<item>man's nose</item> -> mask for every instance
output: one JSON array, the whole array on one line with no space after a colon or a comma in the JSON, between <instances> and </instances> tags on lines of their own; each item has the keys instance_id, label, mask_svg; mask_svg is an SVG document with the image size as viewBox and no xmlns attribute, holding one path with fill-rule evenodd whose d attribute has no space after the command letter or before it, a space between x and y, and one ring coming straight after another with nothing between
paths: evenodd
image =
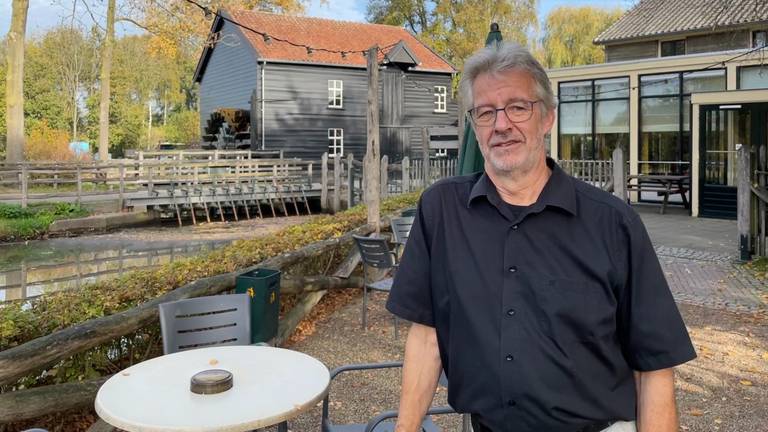
<instances>
[{"instance_id":1,"label":"man's nose","mask_svg":"<svg viewBox=\"0 0 768 432\"><path fill-rule=\"evenodd\" d=\"M509 131L512 127L513 122L510 122L504 110L498 110L496 113L496 119L495 117L494 127L495 131L500 132Z\"/></svg>"}]
</instances>

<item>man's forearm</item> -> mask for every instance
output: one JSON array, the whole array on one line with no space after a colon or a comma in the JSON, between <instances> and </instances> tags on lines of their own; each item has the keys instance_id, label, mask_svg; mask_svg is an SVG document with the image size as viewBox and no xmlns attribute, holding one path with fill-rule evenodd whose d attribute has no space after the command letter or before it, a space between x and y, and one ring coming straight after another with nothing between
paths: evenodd
<instances>
[{"instance_id":1,"label":"man's forearm","mask_svg":"<svg viewBox=\"0 0 768 432\"><path fill-rule=\"evenodd\" d=\"M678 422L676 409L674 383L674 373L672 368L645 372L636 372L635 376L638 396L637 419L638 432L678 432Z\"/></svg>"},{"instance_id":2,"label":"man's forearm","mask_svg":"<svg viewBox=\"0 0 768 432\"><path fill-rule=\"evenodd\" d=\"M441 364L435 329L430 327L414 323L409 331L406 343L403 371L403 379L398 421L397 420L396 432L419 432L422 420L428 408L431 404L441 370Z\"/></svg>"}]
</instances>

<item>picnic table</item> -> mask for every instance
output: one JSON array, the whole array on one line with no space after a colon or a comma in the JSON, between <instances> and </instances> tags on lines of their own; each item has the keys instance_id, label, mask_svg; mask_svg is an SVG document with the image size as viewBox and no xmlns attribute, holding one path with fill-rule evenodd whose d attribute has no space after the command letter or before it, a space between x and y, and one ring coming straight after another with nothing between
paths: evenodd
<instances>
[{"instance_id":1,"label":"picnic table","mask_svg":"<svg viewBox=\"0 0 768 432\"><path fill-rule=\"evenodd\" d=\"M686 195L690 188L690 177L687 175L672 175L666 174L662 175L646 174L641 174L637 175L628 175L627 191L648 192L654 192L659 196L663 197L660 214L664 214L671 194L680 194L685 209L689 209L689 203Z\"/></svg>"}]
</instances>

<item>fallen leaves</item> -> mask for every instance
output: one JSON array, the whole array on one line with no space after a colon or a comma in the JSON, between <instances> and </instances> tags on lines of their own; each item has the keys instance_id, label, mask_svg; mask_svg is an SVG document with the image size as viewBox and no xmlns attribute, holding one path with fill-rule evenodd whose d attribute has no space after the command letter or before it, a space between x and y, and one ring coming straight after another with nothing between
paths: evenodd
<instances>
[{"instance_id":1,"label":"fallen leaves","mask_svg":"<svg viewBox=\"0 0 768 432\"><path fill-rule=\"evenodd\" d=\"M752 381L744 379L742 379L738 382L742 385L745 386L753 386L753 385Z\"/></svg>"}]
</instances>

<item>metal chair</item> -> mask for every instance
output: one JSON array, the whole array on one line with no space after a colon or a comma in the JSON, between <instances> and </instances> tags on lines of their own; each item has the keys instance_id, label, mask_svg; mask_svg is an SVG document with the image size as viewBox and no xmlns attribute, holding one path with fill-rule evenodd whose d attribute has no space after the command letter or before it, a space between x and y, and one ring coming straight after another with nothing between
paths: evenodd
<instances>
[{"instance_id":1,"label":"metal chair","mask_svg":"<svg viewBox=\"0 0 768 432\"><path fill-rule=\"evenodd\" d=\"M390 221L391 228L396 249L396 254L400 248L404 248L410 233L414 220L414 216L408 216L404 217L393 217Z\"/></svg>"},{"instance_id":2,"label":"metal chair","mask_svg":"<svg viewBox=\"0 0 768 432\"><path fill-rule=\"evenodd\" d=\"M411 208L407 208L401 211L401 217L412 217L416 215L417 209L416 207L409 207Z\"/></svg>"},{"instance_id":3,"label":"metal chair","mask_svg":"<svg viewBox=\"0 0 768 432\"><path fill-rule=\"evenodd\" d=\"M223 345L249 345L251 341L250 300L248 294L234 294L201 297L181 300L160 304L159 309L164 355L184 350Z\"/></svg>"},{"instance_id":4,"label":"metal chair","mask_svg":"<svg viewBox=\"0 0 768 432\"><path fill-rule=\"evenodd\" d=\"M398 264L395 252L389 249L388 241L383 238L375 238L352 235L355 241L359 250L363 264L363 273L364 281L363 292L362 323L363 329L367 329L367 297L369 289L390 292L393 281L393 277L389 277L369 283L367 267L371 267L375 269L386 270L396 269ZM397 339L397 317L393 315L394 325L394 335Z\"/></svg>"},{"instance_id":5,"label":"metal chair","mask_svg":"<svg viewBox=\"0 0 768 432\"><path fill-rule=\"evenodd\" d=\"M380 414L370 420L365 424L356 424L338 425L331 423L329 416L329 407L330 391L323 400L322 411L321 432L394 432L395 423L387 420L396 418L398 415L398 411L387 411ZM385 363L361 364L348 365L342 366L331 371L330 378L332 380L341 373L351 371L384 369L402 367L403 362L389 362ZM421 427L421 432L439 432L442 430L431 420L430 415L445 414L456 413L451 407L447 406L441 407L433 407L428 410Z\"/></svg>"}]
</instances>

